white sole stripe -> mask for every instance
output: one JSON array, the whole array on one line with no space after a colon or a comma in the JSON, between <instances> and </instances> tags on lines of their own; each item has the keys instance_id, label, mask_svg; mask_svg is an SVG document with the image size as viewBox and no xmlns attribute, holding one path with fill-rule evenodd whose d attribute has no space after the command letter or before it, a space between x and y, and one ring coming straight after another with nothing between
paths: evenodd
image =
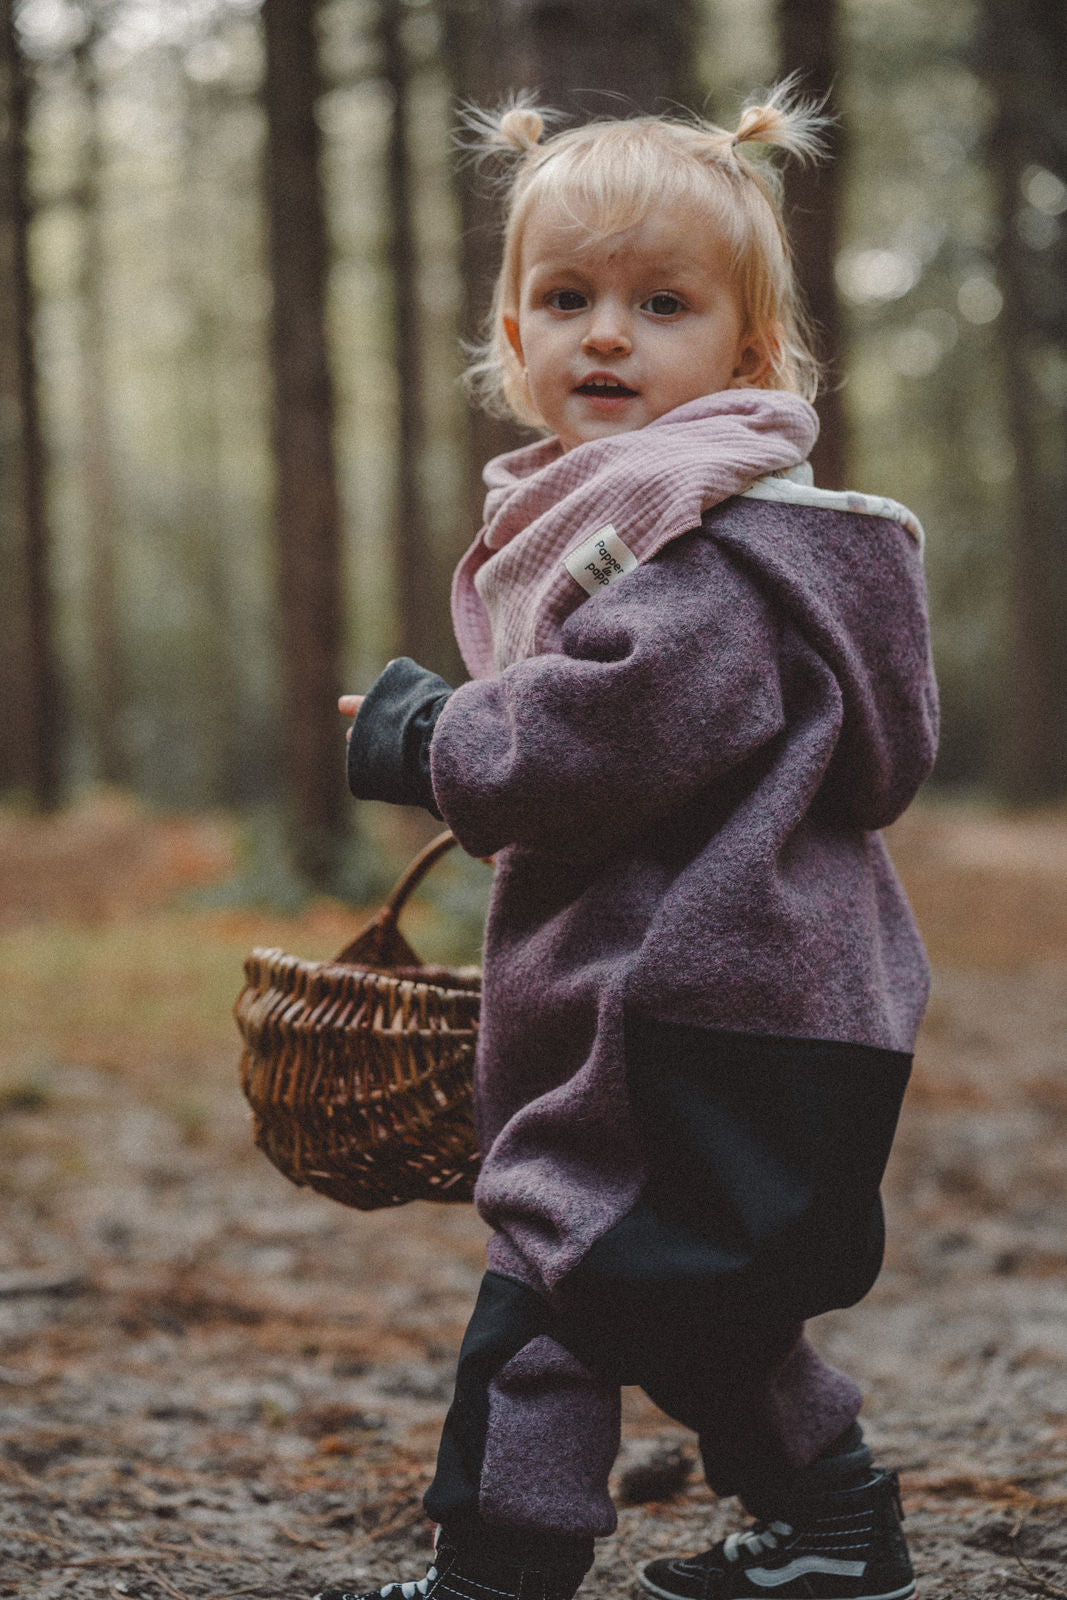
<instances>
[{"instance_id":1,"label":"white sole stripe","mask_svg":"<svg viewBox=\"0 0 1067 1600\"><path fill-rule=\"evenodd\" d=\"M875 1595L866 1595L850 1597L850 1600L916 1600L917 1587L914 1583L899 1590ZM830 1597L822 1597L812 1596L809 1600L830 1600Z\"/></svg>"},{"instance_id":2,"label":"white sole stripe","mask_svg":"<svg viewBox=\"0 0 1067 1600\"><path fill-rule=\"evenodd\" d=\"M899 1590L874 1594L852 1596L849 1600L916 1600L917 1587L914 1583ZM807 1596L805 1600L832 1600L827 1596ZM677 1596L672 1599L677 1600Z\"/></svg>"},{"instance_id":3,"label":"white sole stripe","mask_svg":"<svg viewBox=\"0 0 1067 1600\"><path fill-rule=\"evenodd\" d=\"M852 1596L849 1600L916 1600L917 1585L913 1582L897 1590L879 1593ZM639 1581L645 1590L663 1600L682 1600L677 1592L663 1588L653 1582L641 1571L639 1575ZM810 1596L807 1600L833 1600L828 1596Z\"/></svg>"}]
</instances>

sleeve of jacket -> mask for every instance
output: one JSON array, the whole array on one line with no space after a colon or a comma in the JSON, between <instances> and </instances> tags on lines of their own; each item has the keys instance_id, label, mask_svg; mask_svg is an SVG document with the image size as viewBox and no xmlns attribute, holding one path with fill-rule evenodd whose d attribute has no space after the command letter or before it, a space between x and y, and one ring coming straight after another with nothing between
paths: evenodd
<instances>
[{"instance_id":1,"label":"sleeve of jacket","mask_svg":"<svg viewBox=\"0 0 1067 1600\"><path fill-rule=\"evenodd\" d=\"M655 558L582 604L563 624L561 650L520 661L494 680L470 682L454 692L440 710L430 747L430 769L437 806L463 846L480 857L516 843L564 860L594 860L612 853L741 763L778 734L784 725L776 616L735 560L697 532L677 540Z\"/></svg>"},{"instance_id":2,"label":"sleeve of jacket","mask_svg":"<svg viewBox=\"0 0 1067 1600\"><path fill-rule=\"evenodd\" d=\"M347 780L352 793L358 798L424 807L440 819L430 778L429 750L435 724L452 691L446 681L406 656L390 662L371 687L352 726L347 749Z\"/></svg>"}]
</instances>

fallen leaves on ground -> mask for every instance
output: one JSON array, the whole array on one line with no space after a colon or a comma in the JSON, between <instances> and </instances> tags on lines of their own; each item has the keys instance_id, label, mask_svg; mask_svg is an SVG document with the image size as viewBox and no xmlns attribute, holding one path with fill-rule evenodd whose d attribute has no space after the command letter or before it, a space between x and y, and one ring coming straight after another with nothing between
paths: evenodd
<instances>
[{"instance_id":1,"label":"fallen leaves on ground","mask_svg":"<svg viewBox=\"0 0 1067 1600\"><path fill-rule=\"evenodd\" d=\"M325 901L296 916L191 906L188 891L232 875L236 848L226 819L156 819L121 796L103 796L52 821L0 814L0 1196L0 1596L299 1599L329 1580L420 1576L429 1544L421 1504L464 1322L480 1279L485 1231L469 1206L415 1206L365 1216L288 1186L253 1148L236 1082L237 1038L229 1013L247 946L274 942L308 956L332 954L352 933L357 914ZM866 1427L881 1461L900 1470L923 1600L985 1600L1062 1593L1067 1563L1067 1171L1067 817L1018 818L938 803L917 808L889 836L935 959L935 988L886 1188L890 1241L883 1277L862 1306L818 1320L812 1332L827 1357L858 1376L867 1393ZM714 1503L695 1469L693 1439L629 1390L619 1465L620 1532L605 1543L589 1591L613 1600L631 1593L636 1562L671 1550L700 1549L738 1522L734 1506Z\"/></svg>"}]
</instances>

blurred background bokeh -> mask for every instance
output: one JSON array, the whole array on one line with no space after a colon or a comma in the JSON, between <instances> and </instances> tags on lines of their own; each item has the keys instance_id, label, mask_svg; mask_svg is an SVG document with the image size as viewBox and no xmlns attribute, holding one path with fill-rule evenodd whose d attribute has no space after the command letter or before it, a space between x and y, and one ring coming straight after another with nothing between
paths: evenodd
<instances>
[{"instance_id":1,"label":"blurred background bokeh","mask_svg":"<svg viewBox=\"0 0 1067 1600\"><path fill-rule=\"evenodd\" d=\"M50 810L103 783L160 808L252 814L303 881L359 888L361 830L341 780L336 692L363 688L391 655L407 651L456 681L447 602L451 566L476 531L483 460L523 436L471 413L459 383L462 339L478 332L497 245L491 183L456 160L456 103L498 103L509 89L532 88L574 117L691 107L731 124L746 94L791 72L835 113L834 161L815 175L791 174L789 196L798 259L828 368L816 469L821 482L896 496L924 521L945 734L934 785L1030 805L1057 801L1067 786L1067 642L1059 620L1067 573L1067 19L1055 0L333 0L3 0L0 153L0 670L0 791L19 805Z\"/></svg>"}]
</instances>

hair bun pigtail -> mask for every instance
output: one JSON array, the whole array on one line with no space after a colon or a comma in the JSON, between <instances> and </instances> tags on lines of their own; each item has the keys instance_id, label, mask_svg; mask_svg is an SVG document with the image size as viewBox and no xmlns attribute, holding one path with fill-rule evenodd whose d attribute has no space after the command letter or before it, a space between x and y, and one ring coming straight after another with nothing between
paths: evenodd
<instances>
[{"instance_id":1,"label":"hair bun pigtail","mask_svg":"<svg viewBox=\"0 0 1067 1600\"><path fill-rule=\"evenodd\" d=\"M804 162L822 159L827 155L825 132L836 120L824 112L825 100L803 99L797 95L798 74L793 74L776 86L764 100L746 105L729 147L735 154L739 145L750 142L779 147Z\"/></svg>"},{"instance_id":2,"label":"hair bun pigtail","mask_svg":"<svg viewBox=\"0 0 1067 1600\"><path fill-rule=\"evenodd\" d=\"M552 113L533 104L532 96L519 94L494 111L471 104L460 107L460 121L457 144L476 158L504 154L525 158L537 151Z\"/></svg>"},{"instance_id":3,"label":"hair bun pigtail","mask_svg":"<svg viewBox=\"0 0 1067 1600\"><path fill-rule=\"evenodd\" d=\"M503 144L527 155L538 147L545 128L544 116L533 106L525 103L509 107L499 119L499 139Z\"/></svg>"}]
</instances>

